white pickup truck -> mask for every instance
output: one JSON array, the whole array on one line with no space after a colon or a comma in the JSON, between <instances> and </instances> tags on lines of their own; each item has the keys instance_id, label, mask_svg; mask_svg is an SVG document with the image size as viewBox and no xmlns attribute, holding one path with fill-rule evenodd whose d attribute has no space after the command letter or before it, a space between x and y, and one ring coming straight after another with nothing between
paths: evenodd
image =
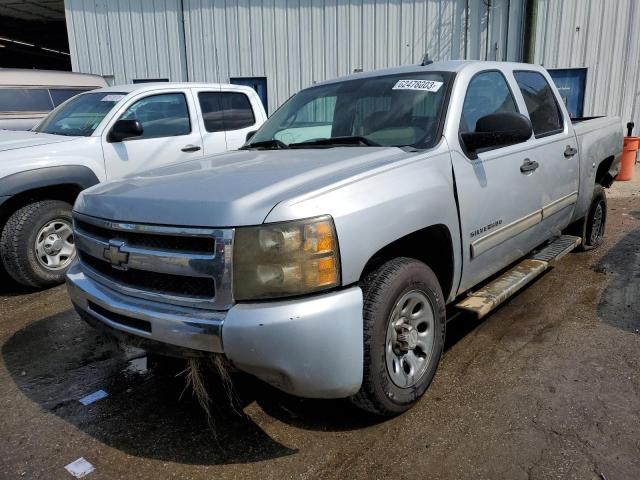
<instances>
[{"instance_id":1,"label":"white pickup truck","mask_svg":"<svg viewBox=\"0 0 640 480\"><path fill-rule=\"evenodd\" d=\"M618 118L598 118L572 122L548 73L539 66L515 63L457 61L363 73L322 83L299 92L269 118L241 150L145 172L133 178L102 184L82 192L74 206L74 228L79 255L67 274L69 292L76 309L86 321L109 334L159 352L187 356L223 355L232 365L292 394L320 398L350 397L358 406L385 416L405 411L425 392L434 375L443 350L447 312L464 309L483 316L575 247L594 248L602 242L606 220L606 189L616 175L622 148L622 125Z\"/></svg>"},{"instance_id":2,"label":"white pickup truck","mask_svg":"<svg viewBox=\"0 0 640 480\"><path fill-rule=\"evenodd\" d=\"M105 180L126 176L138 171L239 148L245 141L248 132L256 130L266 119L266 113L256 92L251 88L228 84L158 83L109 87L81 94L65 102L48 115L30 132L0 131L0 258L7 272L17 281L28 286L43 287L62 282L66 271L75 254L71 223L71 207L80 191Z\"/></svg>"}]
</instances>

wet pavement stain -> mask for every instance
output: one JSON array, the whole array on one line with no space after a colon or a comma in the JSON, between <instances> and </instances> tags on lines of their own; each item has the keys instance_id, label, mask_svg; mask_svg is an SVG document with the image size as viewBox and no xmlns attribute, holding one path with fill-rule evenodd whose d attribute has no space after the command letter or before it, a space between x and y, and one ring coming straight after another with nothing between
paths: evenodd
<instances>
[{"instance_id":1,"label":"wet pavement stain","mask_svg":"<svg viewBox=\"0 0 640 480\"><path fill-rule=\"evenodd\" d=\"M353 408L348 401L303 400L286 395L244 375L235 376L239 416L228 403L223 389L212 376L208 387L214 398L214 434L196 400L185 388L182 362L162 362L135 349L122 351L81 321L72 310L63 287L37 293L0 282L0 430L0 478L70 478L63 466L83 456L96 468L90 479L169 478L199 479L222 478L417 478L425 474L441 479L476 478L543 479L558 478L640 479L640 336L632 332L638 303L622 308L618 295L631 284L637 286L637 269L630 261L640 224L632 199L613 200L606 244L598 251L568 255L554 268L481 321L463 314L447 325L447 348L435 380L424 398L408 413L390 420L376 419ZM109 396L87 406L80 404L79 399L103 388Z\"/></svg>"}]
</instances>

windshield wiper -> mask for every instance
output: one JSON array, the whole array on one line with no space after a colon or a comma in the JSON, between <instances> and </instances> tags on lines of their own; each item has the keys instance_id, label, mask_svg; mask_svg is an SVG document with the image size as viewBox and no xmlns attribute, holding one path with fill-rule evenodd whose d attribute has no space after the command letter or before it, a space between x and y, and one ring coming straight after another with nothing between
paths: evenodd
<instances>
[{"instance_id":1,"label":"windshield wiper","mask_svg":"<svg viewBox=\"0 0 640 480\"><path fill-rule=\"evenodd\" d=\"M344 146L383 146L363 136L342 136L340 137L336 137L313 140L302 142L289 144L289 148L311 147L316 146L321 147Z\"/></svg>"},{"instance_id":2,"label":"windshield wiper","mask_svg":"<svg viewBox=\"0 0 640 480\"><path fill-rule=\"evenodd\" d=\"M258 149L288 149L289 147L283 142L279 140L275 139L269 139L271 140L260 141L245 145L239 148L241 150Z\"/></svg>"}]
</instances>

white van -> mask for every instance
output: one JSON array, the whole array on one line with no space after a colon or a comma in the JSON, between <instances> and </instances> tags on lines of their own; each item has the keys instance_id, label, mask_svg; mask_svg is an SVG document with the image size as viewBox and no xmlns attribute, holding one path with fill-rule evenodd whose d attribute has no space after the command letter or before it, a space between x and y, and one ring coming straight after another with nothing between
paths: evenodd
<instances>
[{"instance_id":1,"label":"white van","mask_svg":"<svg viewBox=\"0 0 640 480\"><path fill-rule=\"evenodd\" d=\"M102 76L60 71L0 68L0 129L17 130L29 130L36 124L49 112L68 99L80 93L97 88L106 87L107 83Z\"/></svg>"}]
</instances>

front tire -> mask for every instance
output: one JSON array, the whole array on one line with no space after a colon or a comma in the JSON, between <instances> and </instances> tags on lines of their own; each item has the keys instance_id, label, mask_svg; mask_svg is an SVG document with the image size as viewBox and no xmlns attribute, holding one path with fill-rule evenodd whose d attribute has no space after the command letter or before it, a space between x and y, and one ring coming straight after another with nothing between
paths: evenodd
<instances>
[{"instance_id":1,"label":"front tire","mask_svg":"<svg viewBox=\"0 0 640 480\"><path fill-rule=\"evenodd\" d=\"M415 404L429 386L435 374L444 346L446 317L444 300L441 288L433 271L422 262L408 258L397 258L383 264L367 275L361 283L364 301L363 315L364 325L364 374L361 389L351 400L358 407L382 416L393 416L405 411Z\"/></svg>"},{"instance_id":2,"label":"front tire","mask_svg":"<svg viewBox=\"0 0 640 480\"><path fill-rule=\"evenodd\" d=\"M75 248L73 243L71 205L60 200L44 200L28 204L18 210L11 215L5 225L0 236L0 257L7 272L18 283L28 286L42 288L56 285L64 281L64 276L75 255Z\"/></svg>"}]
</instances>

